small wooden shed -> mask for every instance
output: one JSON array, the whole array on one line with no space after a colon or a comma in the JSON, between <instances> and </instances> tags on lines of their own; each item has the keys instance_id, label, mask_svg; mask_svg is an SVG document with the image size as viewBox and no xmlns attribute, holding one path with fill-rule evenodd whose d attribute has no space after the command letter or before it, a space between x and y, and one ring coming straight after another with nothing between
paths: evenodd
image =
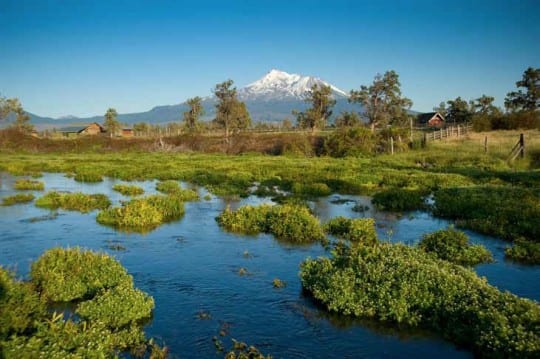
<instances>
[{"instance_id":1,"label":"small wooden shed","mask_svg":"<svg viewBox=\"0 0 540 359\"><path fill-rule=\"evenodd\" d=\"M417 118L417 121L418 125L423 126L437 128L441 128L444 126L445 122L444 116L443 116L438 112L431 112L429 113L419 114Z\"/></svg>"},{"instance_id":2,"label":"small wooden shed","mask_svg":"<svg viewBox=\"0 0 540 359\"><path fill-rule=\"evenodd\" d=\"M123 128L121 132L121 136L124 137L133 137L134 135L134 130L131 128Z\"/></svg>"}]
</instances>

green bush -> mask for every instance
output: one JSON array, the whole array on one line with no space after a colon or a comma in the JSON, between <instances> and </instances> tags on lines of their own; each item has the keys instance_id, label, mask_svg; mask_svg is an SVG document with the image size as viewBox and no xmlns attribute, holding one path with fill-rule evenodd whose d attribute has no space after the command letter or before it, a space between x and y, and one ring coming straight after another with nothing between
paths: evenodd
<instances>
[{"instance_id":1,"label":"green bush","mask_svg":"<svg viewBox=\"0 0 540 359\"><path fill-rule=\"evenodd\" d=\"M305 243L320 240L324 240L324 234L319 223L318 219L311 214L308 208L301 206L289 204L270 206L271 205L252 206L244 206L235 211L231 211L228 207L216 219L220 225L229 231L238 233L251 234L261 233L260 232L273 234L278 239L288 241L295 243Z\"/></svg>"},{"instance_id":2,"label":"green bush","mask_svg":"<svg viewBox=\"0 0 540 359\"><path fill-rule=\"evenodd\" d=\"M134 199L128 202L123 203L121 207L113 207L99 212L96 218L97 222L106 225L112 226L120 229L144 232L155 228L161 224L181 218L184 213L184 205L181 198L175 195L167 196L155 195L142 198Z\"/></svg>"},{"instance_id":3,"label":"green bush","mask_svg":"<svg viewBox=\"0 0 540 359\"><path fill-rule=\"evenodd\" d=\"M519 239L514 242L512 246L505 249L505 257L511 260L527 264L540 264L540 243L529 241L523 239Z\"/></svg>"},{"instance_id":4,"label":"green bush","mask_svg":"<svg viewBox=\"0 0 540 359\"><path fill-rule=\"evenodd\" d=\"M324 148L325 154L334 157L357 156L363 154L375 153L377 142L377 138L370 130L364 127L344 127L332 132L326 139L324 143Z\"/></svg>"},{"instance_id":5,"label":"green bush","mask_svg":"<svg viewBox=\"0 0 540 359\"><path fill-rule=\"evenodd\" d=\"M318 197L327 196L333 193L326 183L315 182L317 183L294 183L292 186L292 192L296 195L308 197Z\"/></svg>"},{"instance_id":6,"label":"green bush","mask_svg":"<svg viewBox=\"0 0 540 359\"><path fill-rule=\"evenodd\" d=\"M44 190L44 183L40 181L35 180L21 179L17 179L14 185L14 189L19 190Z\"/></svg>"},{"instance_id":7,"label":"green bush","mask_svg":"<svg viewBox=\"0 0 540 359\"><path fill-rule=\"evenodd\" d=\"M424 235L419 243L419 248L428 253L432 253L440 259L458 264L467 265L475 265L481 263L492 262L493 258L491 252L481 245L470 245L468 236L463 232L453 228L449 228Z\"/></svg>"},{"instance_id":8,"label":"green bush","mask_svg":"<svg viewBox=\"0 0 540 359\"><path fill-rule=\"evenodd\" d=\"M199 200L199 196L195 191L187 189L182 189L178 181L172 180L167 180L160 182L156 185L156 190L168 194L174 195L179 198L183 201L194 201Z\"/></svg>"},{"instance_id":9,"label":"green bush","mask_svg":"<svg viewBox=\"0 0 540 359\"><path fill-rule=\"evenodd\" d=\"M425 208L424 196L426 195L425 191L396 188L392 188L381 192L376 193L373 197L372 202L378 209L388 211L404 211L419 210Z\"/></svg>"},{"instance_id":10,"label":"green bush","mask_svg":"<svg viewBox=\"0 0 540 359\"><path fill-rule=\"evenodd\" d=\"M459 345L470 347L480 356L532 358L537 357L540 350L540 340L538 326L540 319L540 307L536 302L518 297L508 292L501 292L469 269L427 255L418 249L401 244L380 243L374 246L358 246L346 247L334 252L331 258L308 259L302 263L300 275L303 287L330 310L343 314L376 319L380 321L433 329Z\"/></svg>"},{"instance_id":11,"label":"green bush","mask_svg":"<svg viewBox=\"0 0 540 359\"><path fill-rule=\"evenodd\" d=\"M377 243L377 236L375 228L375 222L373 218L357 219L349 219L341 216L332 219L324 225L325 231L335 236L355 242L371 245Z\"/></svg>"},{"instance_id":12,"label":"green bush","mask_svg":"<svg viewBox=\"0 0 540 359\"><path fill-rule=\"evenodd\" d=\"M540 242L540 198L531 190L513 187L505 187L486 186L482 187L449 188L436 191L434 195L435 204L433 208L434 215L457 220L458 225L484 233L501 237L508 240L521 237L534 242Z\"/></svg>"},{"instance_id":13,"label":"green bush","mask_svg":"<svg viewBox=\"0 0 540 359\"><path fill-rule=\"evenodd\" d=\"M120 263L108 255L84 250L77 248L70 249L54 248L47 251L36 260L31 266L30 276L33 282L45 297L54 302L62 302L93 297L100 290L114 287L122 283L132 283L132 279Z\"/></svg>"},{"instance_id":14,"label":"green bush","mask_svg":"<svg viewBox=\"0 0 540 359\"><path fill-rule=\"evenodd\" d=\"M36 206L51 209L57 209L59 208L67 210L79 211L85 213L97 209L103 209L108 208L111 204L110 200L103 194L86 194L78 192L76 193L60 193L53 191L46 194L46 195L37 199L35 203Z\"/></svg>"},{"instance_id":15,"label":"green bush","mask_svg":"<svg viewBox=\"0 0 540 359\"><path fill-rule=\"evenodd\" d=\"M20 334L33 330L36 321L45 317L46 311L45 302L41 300L38 294L30 283L25 283L14 281L11 273L0 266L0 341L14 334Z\"/></svg>"},{"instance_id":16,"label":"green bush","mask_svg":"<svg viewBox=\"0 0 540 359\"><path fill-rule=\"evenodd\" d=\"M103 181L102 175L94 170L92 169L90 170L77 170L74 177L74 180L80 182L94 183Z\"/></svg>"},{"instance_id":17,"label":"green bush","mask_svg":"<svg viewBox=\"0 0 540 359\"><path fill-rule=\"evenodd\" d=\"M112 189L124 195L131 196L136 196L141 195L144 193L144 189L138 186L132 185L119 184L115 184Z\"/></svg>"},{"instance_id":18,"label":"green bush","mask_svg":"<svg viewBox=\"0 0 540 359\"><path fill-rule=\"evenodd\" d=\"M2 198L2 205L4 206L8 206L13 205L19 203L24 203L31 202L35 198L33 194L29 193L27 194L19 194Z\"/></svg>"},{"instance_id":19,"label":"green bush","mask_svg":"<svg viewBox=\"0 0 540 359\"><path fill-rule=\"evenodd\" d=\"M152 298L145 293L132 287L132 283L125 283L109 289L98 295L91 300L83 302L79 305L76 311L82 318L103 323L112 328L118 328L123 327L131 323L135 323L139 321L150 317L154 306L154 302Z\"/></svg>"}]
</instances>

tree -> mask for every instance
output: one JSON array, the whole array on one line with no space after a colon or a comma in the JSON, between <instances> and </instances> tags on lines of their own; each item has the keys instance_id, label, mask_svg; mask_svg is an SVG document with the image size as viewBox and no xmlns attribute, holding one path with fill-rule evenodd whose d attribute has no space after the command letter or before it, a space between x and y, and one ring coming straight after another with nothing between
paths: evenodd
<instances>
[{"instance_id":1,"label":"tree","mask_svg":"<svg viewBox=\"0 0 540 359\"><path fill-rule=\"evenodd\" d=\"M187 103L190 108L188 111L183 113L183 120L185 129L189 132L193 132L199 130L199 119L204 113L204 109L201 102L202 100L199 96L193 98L187 99Z\"/></svg>"},{"instance_id":2,"label":"tree","mask_svg":"<svg viewBox=\"0 0 540 359\"><path fill-rule=\"evenodd\" d=\"M460 98L462 97L458 97L454 100L448 100L447 102L448 106L447 110L446 121L448 123L458 124L463 123L470 122L473 116L473 112L469 106L469 104L464 100Z\"/></svg>"},{"instance_id":3,"label":"tree","mask_svg":"<svg viewBox=\"0 0 540 359\"><path fill-rule=\"evenodd\" d=\"M217 84L213 92L218 99L218 103L216 105L216 116L214 120L214 123L225 130L225 139L228 140L231 131L248 128L251 123L251 118L244 103L239 101L237 98L237 92L235 87L232 87L234 81L230 79L219 84Z\"/></svg>"},{"instance_id":4,"label":"tree","mask_svg":"<svg viewBox=\"0 0 540 359\"><path fill-rule=\"evenodd\" d=\"M540 68L535 68L530 67L522 74L522 80L516 82L516 87L526 89L526 93L521 90L509 92L505 100L505 106L508 110L513 112L520 111L535 111L539 108L540 100Z\"/></svg>"},{"instance_id":5,"label":"tree","mask_svg":"<svg viewBox=\"0 0 540 359\"><path fill-rule=\"evenodd\" d=\"M8 98L0 97L0 121L8 118L11 113L15 114L15 120L11 126L13 128L25 133L29 133L33 130L34 126L30 124L30 117L24 110L20 102L17 98Z\"/></svg>"},{"instance_id":6,"label":"tree","mask_svg":"<svg viewBox=\"0 0 540 359\"><path fill-rule=\"evenodd\" d=\"M148 124L144 122L140 122L133 125L133 129L136 135L139 136L148 136L149 134L149 126Z\"/></svg>"},{"instance_id":7,"label":"tree","mask_svg":"<svg viewBox=\"0 0 540 359\"><path fill-rule=\"evenodd\" d=\"M407 119L407 110L412 106L412 102L409 98L402 97L400 87L399 76L395 71L391 70L386 72L383 77L379 74L376 75L373 82L370 86L361 85L359 91L351 90L349 98L349 102L362 104L364 108L364 115L367 119L371 127L373 133L376 127L405 122Z\"/></svg>"},{"instance_id":8,"label":"tree","mask_svg":"<svg viewBox=\"0 0 540 359\"><path fill-rule=\"evenodd\" d=\"M500 110L495 106L493 105L494 97L483 95L481 97L470 102L471 107L475 114L487 115L491 116L492 115L496 115L500 114Z\"/></svg>"},{"instance_id":9,"label":"tree","mask_svg":"<svg viewBox=\"0 0 540 359\"><path fill-rule=\"evenodd\" d=\"M332 98L332 91L330 86L314 84L309 91L305 100L306 102L311 104L311 107L304 112L299 112L295 111L293 112L297 117L298 127L311 129L312 132L319 128L324 128L326 124L326 120L332 115L332 108L335 104L336 100Z\"/></svg>"},{"instance_id":10,"label":"tree","mask_svg":"<svg viewBox=\"0 0 540 359\"><path fill-rule=\"evenodd\" d=\"M353 111L350 112L344 111L337 118L335 122L336 126L336 127L340 128L345 127L351 127L358 126L361 122L359 117L357 113Z\"/></svg>"},{"instance_id":11,"label":"tree","mask_svg":"<svg viewBox=\"0 0 540 359\"><path fill-rule=\"evenodd\" d=\"M447 113L446 103L445 102L441 102L438 107L433 107L433 111L440 113L443 117L446 117Z\"/></svg>"},{"instance_id":12,"label":"tree","mask_svg":"<svg viewBox=\"0 0 540 359\"><path fill-rule=\"evenodd\" d=\"M104 126L109 133L111 138L117 134L121 127L120 123L117 119L118 114L116 110L113 108L109 108L106 113L105 115Z\"/></svg>"}]
</instances>

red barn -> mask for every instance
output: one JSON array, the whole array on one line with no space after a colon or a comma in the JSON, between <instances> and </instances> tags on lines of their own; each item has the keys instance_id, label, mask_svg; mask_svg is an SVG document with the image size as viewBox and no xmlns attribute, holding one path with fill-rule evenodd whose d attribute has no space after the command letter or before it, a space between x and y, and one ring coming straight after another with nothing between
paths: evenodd
<instances>
[{"instance_id":1,"label":"red barn","mask_svg":"<svg viewBox=\"0 0 540 359\"><path fill-rule=\"evenodd\" d=\"M436 128L440 128L444 127L445 121L444 117L438 112L429 112L431 113L426 113L418 115L417 119L417 123L421 126L431 127Z\"/></svg>"}]
</instances>

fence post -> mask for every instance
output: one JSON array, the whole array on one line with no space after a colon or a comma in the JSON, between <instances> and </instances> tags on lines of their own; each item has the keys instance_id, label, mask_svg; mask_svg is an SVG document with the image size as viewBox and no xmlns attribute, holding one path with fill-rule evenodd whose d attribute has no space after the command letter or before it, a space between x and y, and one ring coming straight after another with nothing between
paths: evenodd
<instances>
[{"instance_id":1,"label":"fence post","mask_svg":"<svg viewBox=\"0 0 540 359\"><path fill-rule=\"evenodd\" d=\"M522 132L520 135L520 157L523 158L524 158L525 150L525 145L524 136Z\"/></svg>"},{"instance_id":2,"label":"fence post","mask_svg":"<svg viewBox=\"0 0 540 359\"><path fill-rule=\"evenodd\" d=\"M425 148L427 144L427 134L425 131L423 134L422 144L422 148Z\"/></svg>"},{"instance_id":3,"label":"fence post","mask_svg":"<svg viewBox=\"0 0 540 359\"><path fill-rule=\"evenodd\" d=\"M413 121L411 117L410 119L410 141L412 145L413 142Z\"/></svg>"},{"instance_id":4,"label":"fence post","mask_svg":"<svg viewBox=\"0 0 540 359\"><path fill-rule=\"evenodd\" d=\"M393 156L394 152L394 142L393 137L390 137L391 153Z\"/></svg>"},{"instance_id":5,"label":"fence post","mask_svg":"<svg viewBox=\"0 0 540 359\"><path fill-rule=\"evenodd\" d=\"M488 149L488 138L489 137L485 136L484 143L484 152L487 153Z\"/></svg>"},{"instance_id":6,"label":"fence post","mask_svg":"<svg viewBox=\"0 0 540 359\"><path fill-rule=\"evenodd\" d=\"M457 125L457 136L459 139L460 135L460 127L461 126Z\"/></svg>"},{"instance_id":7,"label":"fence post","mask_svg":"<svg viewBox=\"0 0 540 359\"><path fill-rule=\"evenodd\" d=\"M440 132L440 139L442 142L443 136L443 130L441 127Z\"/></svg>"}]
</instances>

